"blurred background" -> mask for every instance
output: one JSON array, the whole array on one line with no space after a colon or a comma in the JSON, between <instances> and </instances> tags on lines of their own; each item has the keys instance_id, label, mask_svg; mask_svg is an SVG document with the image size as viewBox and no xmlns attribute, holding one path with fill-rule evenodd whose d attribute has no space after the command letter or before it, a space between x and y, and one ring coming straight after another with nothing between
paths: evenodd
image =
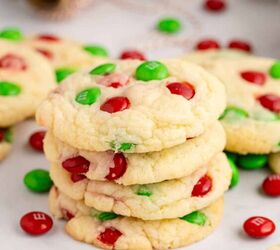
<instances>
[{"instance_id":1,"label":"blurred background","mask_svg":"<svg viewBox=\"0 0 280 250\"><path fill-rule=\"evenodd\" d=\"M25 34L36 33L52 33L79 41L96 43L105 46L113 57L117 57L121 51L127 48L135 48L143 51L149 59L154 58L176 56L191 50L197 41L206 38L215 38L224 46L232 39L242 39L251 43L256 54L264 56L280 57L280 2L276 0L231 0L225 1L225 8L221 11L211 11L205 7L205 0L83 0L0 0L0 27L19 27ZM182 31L169 36L154 29L157 21L164 16L174 16L182 22Z\"/></svg>"}]
</instances>

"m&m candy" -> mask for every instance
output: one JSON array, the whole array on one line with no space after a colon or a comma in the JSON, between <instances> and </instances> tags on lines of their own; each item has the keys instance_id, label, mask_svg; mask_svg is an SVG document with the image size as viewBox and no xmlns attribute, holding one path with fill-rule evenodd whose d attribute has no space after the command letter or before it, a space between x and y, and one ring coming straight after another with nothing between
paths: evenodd
<instances>
[{"instance_id":1,"label":"m&m candy","mask_svg":"<svg viewBox=\"0 0 280 250\"><path fill-rule=\"evenodd\" d=\"M161 19L157 24L157 29L161 32L172 34L172 33L176 33L180 31L182 27L180 20L176 18L172 17L168 17Z\"/></svg>"},{"instance_id":2,"label":"m&m candy","mask_svg":"<svg viewBox=\"0 0 280 250\"><path fill-rule=\"evenodd\" d=\"M43 152L43 141L45 137L46 131L38 131L36 132L35 132L30 136L29 141L30 146L34 149L34 150Z\"/></svg>"},{"instance_id":3,"label":"m&m candy","mask_svg":"<svg viewBox=\"0 0 280 250\"><path fill-rule=\"evenodd\" d=\"M271 196L280 196L280 175L278 174L274 174L269 176L263 181L262 188L265 194Z\"/></svg>"},{"instance_id":4,"label":"m&m candy","mask_svg":"<svg viewBox=\"0 0 280 250\"><path fill-rule=\"evenodd\" d=\"M253 238L262 238L266 237L270 235L274 232L276 227L275 226L274 222L269 219L265 217L259 216L253 216L255 217L251 217L244 222L243 227L243 228L247 235Z\"/></svg>"},{"instance_id":5,"label":"m&m candy","mask_svg":"<svg viewBox=\"0 0 280 250\"><path fill-rule=\"evenodd\" d=\"M48 192L52 186L53 184L48 171L43 169L35 169L30 171L25 175L24 179L24 183L27 188L31 191L39 193Z\"/></svg>"}]
</instances>

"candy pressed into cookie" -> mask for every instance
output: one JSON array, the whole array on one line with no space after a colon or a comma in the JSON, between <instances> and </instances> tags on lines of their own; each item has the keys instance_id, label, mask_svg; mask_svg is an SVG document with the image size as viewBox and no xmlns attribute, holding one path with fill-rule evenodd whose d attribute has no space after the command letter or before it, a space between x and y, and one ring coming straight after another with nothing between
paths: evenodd
<instances>
[{"instance_id":1,"label":"candy pressed into cookie","mask_svg":"<svg viewBox=\"0 0 280 250\"><path fill-rule=\"evenodd\" d=\"M52 68L46 60L46 59L36 53L32 50L24 46L4 40L0 40L0 117L0 127L8 127L34 114L37 107L55 85L55 81Z\"/></svg>"},{"instance_id":2,"label":"candy pressed into cookie","mask_svg":"<svg viewBox=\"0 0 280 250\"><path fill-rule=\"evenodd\" d=\"M4 159L7 156L11 149L12 145L12 133L11 129L5 128L7 129L0 128L0 161Z\"/></svg>"},{"instance_id":3,"label":"candy pressed into cookie","mask_svg":"<svg viewBox=\"0 0 280 250\"><path fill-rule=\"evenodd\" d=\"M60 192L57 188L53 188L50 194L49 201L51 211L55 217L60 218L71 219L66 223L65 229L68 234L75 239L104 249L136 250L169 249L189 245L206 237L218 227L223 213L223 199L221 198L214 202L208 207L198 211L185 215L180 218L166 220L150 221L145 221L130 217L117 216L116 214L97 211L86 206L82 202L78 202L73 200Z\"/></svg>"},{"instance_id":4,"label":"candy pressed into cookie","mask_svg":"<svg viewBox=\"0 0 280 250\"><path fill-rule=\"evenodd\" d=\"M129 154L118 152L109 151L105 152L99 152L80 150L66 144L55 138L51 132L48 132L44 141L44 148L45 154L48 160L62 168L68 169L69 173L73 175L77 174L77 168L69 168L69 165L74 166L78 166L83 162L86 166L85 168L78 170L78 174L86 176L89 180L101 180L112 181L124 185L143 184L159 182L166 180L180 178L189 175L211 159L215 155L223 150L225 145L225 133L220 123L214 121L203 134L187 141L180 145L157 152L137 154Z\"/></svg>"},{"instance_id":5,"label":"candy pressed into cookie","mask_svg":"<svg viewBox=\"0 0 280 250\"><path fill-rule=\"evenodd\" d=\"M228 188L231 180L232 172L226 157L223 153L220 153L208 163L186 177L153 184L125 186L107 181L90 181L86 179L75 180L63 169L56 165L52 165L50 172L52 179L57 187L70 197L77 200L84 200L86 205L103 211L112 212L122 215L135 217L147 220L154 220L179 217L196 210L207 206L221 196Z\"/></svg>"},{"instance_id":6,"label":"candy pressed into cookie","mask_svg":"<svg viewBox=\"0 0 280 250\"><path fill-rule=\"evenodd\" d=\"M179 60L168 60L160 62L155 61L145 62L126 60L99 65L91 70L75 74L66 79L41 105L37 113L37 120L39 124L46 127L60 140L77 148L92 151L105 151L110 150L131 153L139 153L157 151L183 143L187 140L203 133L211 123L220 116L225 106L225 92L221 82L198 66Z\"/></svg>"}]
</instances>

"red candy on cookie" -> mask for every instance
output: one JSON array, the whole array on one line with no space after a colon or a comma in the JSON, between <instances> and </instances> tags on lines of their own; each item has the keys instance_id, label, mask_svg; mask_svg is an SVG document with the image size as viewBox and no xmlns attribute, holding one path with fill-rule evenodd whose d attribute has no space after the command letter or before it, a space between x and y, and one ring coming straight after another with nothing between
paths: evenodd
<instances>
[{"instance_id":1,"label":"red candy on cookie","mask_svg":"<svg viewBox=\"0 0 280 250\"><path fill-rule=\"evenodd\" d=\"M120 55L120 59L131 59L146 60L146 59L145 55L141 52L136 50L127 50L121 53L123 54Z\"/></svg>"},{"instance_id":2,"label":"red candy on cookie","mask_svg":"<svg viewBox=\"0 0 280 250\"><path fill-rule=\"evenodd\" d=\"M256 71L244 71L240 73L240 76L245 80L250 83L252 83L256 85L260 85L260 86L265 84L266 79L266 75L264 73Z\"/></svg>"},{"instance_id":3,"label":"red candy on cookie","mask_svg":"<svg viewBox=\"0 0 280 250\"><path fill-rule=\"evenodd\" d=\"M118 96L120 97L114 97L109 99L104 103L101 105L100 110L105 111L103 112L113 113L122 111L129 108L130 106L130 102L128 98L126 97Z\"/></svg>"},{"instance_id":4,"label":"red candy on cookie","mask_svg":"<svg viewBox=\"0 0 280 250\"><path fill-rule=\"evenodd\" d=\"M259 97L258 96L258 100L263 107L273 112L275 112L279 113L280 111L280 97L274 94L265 94L267 95L263 95Z\"/></svg>"},{"instance_id":5,"label":"red candy on cookie","mask_svg":"<svg viewBox=\"0 0 280 250\"><path fill-rule=\"evenodd\" d=\"M53 55L51 52L45 49L37 48L36 51L43 55L45 57L50 60L52 60L54 56Z\"/></svg>"},{"instance_id":6,"label":"red candy on cookie","mask_svg":"<svg viewBox=\"0 0 280 250\"><path fill-rule=\"evenodd\" d=\"M253 238L263 238L268 236L272 234L275 230L275 224L269 219L265 217L258 216L254 216L246 220L243 225L243 228L247 235Z\"/></svg>"},{"instance_id":7,"label":"red candy on cookie","mask_svg":"<svg viewBox=\"0 0 280 250\"><path fill-rule=\"evenodd\" d=\"M36 211L25 214L22 218L21 217L20 224L21 228L27 233L31 235L40 235L44 234L49 231L52 227L53 226L53 222L51 217L45 213Z\"/></svg>"},{"instance_id":8,"label":"red candy on cookie","mask_svg":"<svg viewBox=\"0 0 280 250\"><path fill-rule=\"evenodd\" d=\"M211 191L212 187L212 179L207 175L202 176L199 180L195 185L192 191L192 196L195 197L202 197L206 195L207 193Z\"/></svg>"},{"instance_id":9,"label":"red candy on cookie","mask_svg":"<svg viewBox=\"0 0 280 250\"><path fill-rule=\"evenodd\" d=\"M102 233L101 232L97 238L98 240L107 245L114 245L119 238L123 234L120 231L113 227L109 227L111 228L106 228Z\"/></svg>"},{"instance_id":10,"label":"red candy on cookie","mask_svg":"<svg viewBox=\"0 0 280 250\"><path fill-rule=\"evenodd\" d=\"M106 179L110 181L115 180L119 178L125 174L127 168L127 164L126 159L122 153L116 153L113 158L113 160L114 166L110 168L109 174L105 177Z\"/></svg>"},{"instance_id":11,"label":"red candy on cookie","mask_svg":"<svg viewBox=\"0 0 280 250\"><path fill-rule=\"evenodd\" d=\"M189 100L195 95L195 91L193 86L190 84L186 82L172 82L174 83L170 83L166 86L172 94L180 95Z\"/></svg>"},{"instance_id":12,"label":"red candy on cookie","mask_svg":"<svg viewBox=\"0 0 280 250\"><path fill-rule=\"evenodd\" d=\"M198 50L216 49L219 49L220 48L220 44L215 40L211 39L205 39L207 40L203 40L197 43L196 48Z\"/></svg>"},{"instance_id":13,"label":"red candy on cookie","mask_svg":"<svg viewBox=\"0 0 280 250\"><path fill-rule=\"evenodd\" d=\"M34 150L43 152L43 142L46 132L47 131L38 131L36 132L35 132L30 136L29 141L30 146L34 149Z\"/></svg>"},{"instance_id":14,"label":"red candy on cookie","mask_svg":"<svg viewBox=\"0 0 280 250\"><path fill-rule=\"evenodd\" d=\"M86 173L89 169L90 162L88 160L81 156L77 156L75 157L74 157L67 159L62 162L62 167L69 172L73 174L79 174Z\"/></svg>"},{"instance_id":15,"label":"red candy on cookie","mask_svg":"<svg viewBox=\"0 0 280 250\"><path fill-rule=\"evenodd\" d=\"M242 50L247 52L251 52L252 50L252 49L251 45L247 42L239 40L233 40L229 42L228 47L232 49L237 49Z\"/></svg>"},{"instance_id":16,"label":"red candy on cookie","mask_svg":"<svg viewBox=\"0 0 280 250\"><path fill-rule=\"evenodd\" d=\"M86 179L86 176L82 174L72 173L70 177L73 183L79 182L80 181Z\"/></svg>"},{"instance_id":17,"label":"red candy on cookie","mask_svg":"<svg viewBox=\"0 0 280 250\"><path fill-rule=\"evenodd\" d=\"M61 39L60 38L54 35L50 34L40 34L42 35L38 35L37 38L39 40L41 40L49 42L57 42Z\"/></svg>"},{"instance_id":18,"label":"red candy on cookie","mask_svg":"<svg viewBox=\"0 0 280 250\"><path fill-rule=\"evenodd\" d=\"M13 70L18 71L23 71L27 69L27 66L24 59L22 57L12 54L7 54L1 58L0 59L0 68L5 69Z\"/></svg>"}]
</instances>

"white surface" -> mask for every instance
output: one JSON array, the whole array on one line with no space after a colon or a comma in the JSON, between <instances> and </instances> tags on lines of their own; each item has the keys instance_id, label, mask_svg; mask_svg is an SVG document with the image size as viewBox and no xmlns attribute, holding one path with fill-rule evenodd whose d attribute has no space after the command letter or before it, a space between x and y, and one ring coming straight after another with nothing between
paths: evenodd
<instances>
[{"instance_id":1,"label":"white surface","mask_svg":"<svg viewBox=\"0 0 280 250\"><path fill-rule=\"evenodd\" d=\"M200 38L210 36L217 37L225 43L228 39L238 37L246 39L252 42L257 54L269 56L280 57L280 7L275 0L231 0L228 11L220 14L208 13L202 10L200 0L186 1L181 0L165 1L131 1L126 0L96 1L90 9L84 10L73 19L62 23L48 22L38 18L24 5L22 1L0 0L0 26L19 26L27 33L42 32L51 32L70 37L78 40L95 42L106 45L111 51L113 56L117 56L124 47L138 47L144 50L150 48L148 52L149 58L158 57L175 56L192 47L194 41ZM51 232L43 236L34 238L22 233L18 225L18 221L23 214L32 210L48 211L47 206L47 195L34 194L26 190L22 182L24 174L28 171L35 168L48 168L48 164L42 154L32 151L26 144L30 133L37 129L33 121L26 121L16 127L16 131L13 151L9 158L0 164L0 197L1 201L0 210L0 250L89 250L93 247L73 241L63 231L63 222L55 221L55 226ZM222 224L216 232L205 240L188 248L190 250L246 250L250 249L263 250L270 246L280 242L279 232L280 224L280 198L267 198L259 193L259 188L268 171L267 170L248 172L241 171L240 185L226 194L226 201L225 216ZM257 240L250 239L242 233L242 225L245 219L255 215L267 216L272 219L279 227L273 235L267 239ZM164 37L153 31L153 25L158 18L166 14L179 16L183 21L185 29L182 34L174 37ZM168 6L170 2L174 3L172 8ZM181 5L179 12L175 5ZM183 40L184 47L179 47ZM195 19L190 22L191 15Z\"/></svg>"}]
</instances>

